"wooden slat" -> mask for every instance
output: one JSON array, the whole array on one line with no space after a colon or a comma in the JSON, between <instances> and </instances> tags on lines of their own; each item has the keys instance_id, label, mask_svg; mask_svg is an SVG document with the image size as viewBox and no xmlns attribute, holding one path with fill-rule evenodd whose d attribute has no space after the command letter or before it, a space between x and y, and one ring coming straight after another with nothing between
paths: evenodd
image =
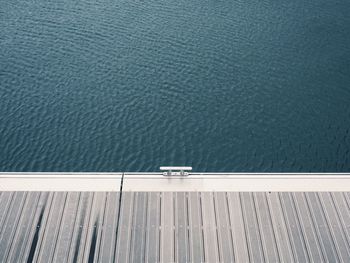
<instances>
[{"instance_id":1,"label":"wooden slat","mask_svg":"<svg viewBox=\"0 0 350 263\"><path fill-rule=\"evenodd\" d=\"M247 242L247 238L245 230L244 220L243 215L243 211L240 200L239 193L227 193L227 200L230 219L232 236L234 250L235 262L248 262L250 258L249 256Z\"/></svg>"},{"instance_id":2,"label":"wooden slat","mask_svg":"<svg viewBox=\"0 0 350 263\"><path fill-rule=\"evenodd\" d=\"M0 201L0 211L2 211L0 214L0 238L2 233L5 230L6 226L6 224L4 223L9 214L8 210L10 209L13 198L15 194L14 192L2 192L1 198Z\"/></svg>"},{"instance_id":3,"label":"wooden slat","mask_svg":"<svg viewBox=\"0 0 350 263\"><path fill-rule=\"evenodd\" d=\"M32 262L36 252L39 248L39 242L44 232L45 226L46 217L50 208L52 199L52 194L45 192L40 192L39 200L36 206L34 216L32 220L31 228L29 230L28 236L28 240L25 245L23 252L18 257L21 262Z\"/></svg>"},{"instance_id":4,"label":"wooden slat","mask_svg":"<svg viewBox=\"0 0 350 263\"><path fill-rule=\"evenodd\" d=\"M201 193L201 200L200 198L201 203L202 211L203 233L204 241L205 261L210 262L220 262L219 253L219 248L217 232L216 227L216 222L213 197L213 192L207 192L205 193Z\"/></svg>"},{"instance_id":5,"label":"wooden slat","mask_svg":"<svg viewBox=\"0 0 350 263\"><path fill-rule=\"evenodd\" d=\"M90 229L90 223L94 201L96 193L92 192L89 192L83 200L81 209L83 210L78 222L78 228L75 236L73 241L75 246L74 251L72 262L80 261L83 261L86 252L85 251L87 242L89 242L89 238L88 234Z\"/></svg>"},{"instance_id":6,"label":"wooden slat","mask_svg":"<svg viewBox=\"0 0 350 263\"><path fill-rule=\"evenodd\" d=\"M38 253L34 261L43 262L52 262L54 254L58 235L61 224L62 216L64 208L66 204L67 193L63 192L58 192L54 194L49 215L48 216L47 224L45 227L44 235L42 236L39 253Z\"/></svg>"},{"instance_id":7,"label":"wooden slat","mask_svg":"<svg viewBox=\"0 0 350 263\"><path fill-rule=\"evenodd\" d=\"M188 233L188 229L187 198L186 193L181 192L174 193L175 209L175 262L181 262L185 263L190 261L189 258L190 250L189 252Z\"/></svg>"},{"instance_id":8,"label":"wooden slat","mask_svg":"<svg viewBox=\"0 0 350 263\"><path fill-rule=\"evenodd\" d=\"M20 221L18 222L15 236L13 237L13 241L11 245L11 251L10 251L6 261L11 262L20 262L24 252L25 248L27 242L29 242L29 237L30 231L33 227L34 222L33 222L40 195L40 192L28 192L27 195L26 201L22 210L21 215Z\"/></svg>"},{"instance_id":9,"label":"wooden slat","mask_svg":"<svg viewBox=\"0 0 350 263\"><path fill-rule=\"evenodd\" d=\"M84 245L83 241L85 236L86 226L88 223L90 212L91 203L92 203L93 194L88 192L84 192L79 194L78 206L77 211L75 215L74 225L71 242L70 243L70 248L68 256L68 262L76 262L81 254L83 253Z\"/></svg>"},{"instance_id":10,"label":"wooden slat","mask_svg":"<svg viewBox=\"0 0 350 263\"><path fill-rule=\"evenodd\" d=\"M269 193L267 196L267 201L271 216L271 220L275 235L276 240L276 244L279 256L281 262L295 262L291 245L291 241L288 232L280 200L278 193Z\"/></svg>"},{"instance_id":11,"label":"wooden slat","mask_svg":"<svg viewBox=\"0 0 350 263\"><path fill-rule=\"evenodd\" d=\"M317 193L306 193L306 197L315 228L318 238L323 247L325 254L326 261L331 262L339 262L339 259L336 250L334 246L334 241L333 241L325 219L323 211L318 198Z\"/></svg>"},{"instance_id":12,"label":"wooden slat","mask_svg":"<svg viewBox=\"0 0 350 263\"><path fill-rule=\"evenodd\" d=\"M173 193L169 192L163 192L161 195L161 235L160 240L161 238L160 247L160 262L173 262L175 258L174 251L174 206Z\"/></svg>"},{"instance_id":13,"label":"wooden slat","mask_svg":"<svg viewBox=\"0 0 350 263\"><path fill-rule=\"evenodd\" d=\"M50 227L50 217L55 196L55 193L51 192L50 192L47 199L46 200L45 204L40 212L40 216L38 219L35 231L33 231L32 241L31 244L29 253L28 258L29 261L34 261L39 262L38 258L42 252L42 248L45 241L44 241L48 227Z\"/></svg>"},{"instance_id":14,"label":"wooden slat","mask_svg":"<svg viewBox=\"0 0 350 263\"><path fill-rule=\"evenodd\" d=\"M190 192L188 195L188 200L189 232L189 236L190 256L191 262L204 262L203 239L202 224L201 211L199 198L199 193L194 192Z\"/></svg>"},{"instance_id":15,"label":"wooden slat","mask_svg":"<svg viewBox=\"0 0 350 263\"><path fill-rule=\"evenodd\" d=\"M22 213L23 207L25 203L27 197L27 193L21 192L16 192L11 203L11 206L8 211L8 215L4 222L4 226L0 235L0 262L4 262L7 261L7 257L10 251L11 247L12 241L15 237L16 230L22 226L19 223Z\"/></svg>"},{"instance_id":16,"label":"wooden slat","mask_svg":"<svg viewBox=\"0 0 350 263\"><path fill-rule=\"evenodd\" d=\"M345 236L346 236L347 243L350 248L350 213L349 208L344 197L344 193L331 193L331 196L338 216Z\"/></svg>"},{"instance_id":17,"label":"wooden slat","mask_svg":"<svg viewBox=\"0 0 350 263\"><path fill-rule=\"evenodd\" d=\"M148 202L147 197L147 193L143 192L135 192L135 198L133 214L132 232L130 252L130 262L145 262L145 244L146 234L147 212L147 208Z\"/></svg>"},{"instance_id":18,"label":"wooden slat","mask_svg":"<svg viewBox=\"0 0 350 263\"><path fill-rule=\"evenodd\" d=\"M116 253L115 258L116 262L128 262L129 260L130 249L131 241L131 237L132 231L131 233L133 215L134 193L130 192L126 192L122 194L122 198L120 216L120 222L117 239Z\"/></svg>"},{"instance_id":19,"label":"wooden slat","mask_svg":"<svg viewBox=\"0 0 350 263\"><path fill-rule=\"evenodd\" d=\"M252 195L252 193L241 193L240 196L241 203L244 217L245 229L249 251L250 261L255 262L265 262L260 231L257 220L256 211Z\"/></svg>"},{"instance_id":20,"label":"wooden slat","mask_svg":"<svg viewBox=\"0 0 350 263\"><path fill-rule=\"evenodd\" d=\"M232 236L231 225L230 217L227 204L227 193L223 192L214 193L215 209L217 228L220 257L222 262L234 262L234 254L235 252L233 248Z\"/></svg>"},{"instance_id":21,"label":"wooden slat","mask_svg":"<svg viewBox=\"0 0 350 263\"><path fill-rule=\"evenodd\" d=\"M278 253L277 248L274 230L273 231L272 224L269 209L266 199L266 193L253 193L253 200L255 204L257 216L258 226L260 230L262 243L263 244L264 254L267 262L278 262L280 261Z\"/></svg>"},{"instance_id":22,"label":"wooden slat","mask_svg":"<svg viewBox=\"0 0 350 263\"><path fill-rule=\"evenodd\" d=\"M87 226L87 232L84 251L83 258L83 262L91 262L96 261L98 257L98 253L101 241L102 232L104 219L104 213L106 202L106 192L95 192L94 195L93 202L91 208L89 220L89 224Z\"/></svg>"},{"instance_id":23,"label":"wooden slat","mask_svg":"<svg viewBox=\"0 0 350 263\"><path fill-rule=\"evenodd\" d=\"M160 234L159 236L160 228L160 192L152 192L148 194L148 204L147 209L148 207L147 215L148 221L147 219L146 236L146 248L145 255L146 262L158 262L159 260Z\"/></svg>"},{"instance_id":24,"label":"wooden slat","mask_svg":"<svg viewBox=\"0 0 350 263\"><path fill-rule=\"evenodd\" d=\"M308 252L306 247L304 234L301 229L299 219L296 210L295 211L293 200L290 193L280 193L280 199L285 222L286 222L287 230L289 238L293 251L294 256L296 261L301 262L308 262L309 260Z\"/></svg>"},{"instance_id":25,"label":"wooden slat","mask_svg":"<svg viewBox=\"0 0 350 263\"><path fill-rule=\"evenodd\" d=\"M319 193L319 198L327 223L329 229L332 236L339 259L343 262L349 261L350 257L349 245L346 238L346 235L342 228L341 223L334 206L333 202L329 193Z\"/></svg>"},{"instance_id":26,"label":"wooden slat","mask_svg":"<svg viewBox=\"0 0 350 263\"><path fill-rule=\"evenodd\" d=\"M57 240L57 243L54 254L53 259L54 262L66 262L68 259L72 238L77 211L79 199L79 193L74 192L72 193L68 193L66 198L66 204L63 213L62 221Z\"/></svg>"},{"instance_id":27,"label":"wooden slat","mask_svg":"<svg viewBox=\"0 0 350 263\"><path fill-rule=\"evenodd\" d=\"M113 262L114 258L114 254L116 243L116 234L118 217L119 207L119 200L120 196L118 192L117 193L113 192L109 192L107 195L106 205L104 217L104 221L100 248L98 254L99 255L98 260L100 262Z\"/></svg>"},{"instance_id":28,"label":"wooden slat","mask_svg":"<svg viewBox=\"0 0 350 263\"><path fill-rule=\"evenodd\" d=\"M296 203L296 207L298 208L298 215L299 213L301 227L305 236L305 241L309 253L310 261L315 262L322 262L326 260L323 255L324 251L322 247L319 243L316 233L308 207L303 193L293 193L293 197Z\"/></svg>"}]
</instances>

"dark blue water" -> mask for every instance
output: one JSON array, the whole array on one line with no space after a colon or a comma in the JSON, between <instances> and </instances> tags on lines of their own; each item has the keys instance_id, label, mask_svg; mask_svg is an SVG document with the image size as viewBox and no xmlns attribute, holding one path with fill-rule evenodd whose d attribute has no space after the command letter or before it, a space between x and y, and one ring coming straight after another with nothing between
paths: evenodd
<instances>
[{"instance_id":1,"label":"dark blue water","mask_svg":"<svg viewBox=\"0 0 350 263\"><path fill-rule=\"evenodd\" d=\"M0 171L156 171L160 165L192 165L195 171L320 172L350 172L350 0L299 0L289 1L254 0L250 1L224 0L166 0L162 1L152 0L1 0L0 8Z\"/></svg>"}]
</instances>

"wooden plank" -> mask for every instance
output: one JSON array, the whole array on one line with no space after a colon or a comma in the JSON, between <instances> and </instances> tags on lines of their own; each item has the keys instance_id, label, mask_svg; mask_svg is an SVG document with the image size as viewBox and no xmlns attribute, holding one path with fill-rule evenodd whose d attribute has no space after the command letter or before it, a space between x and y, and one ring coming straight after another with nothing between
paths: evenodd
<instances>
[{"instance_id":1,"label":"wooden plank","mask_svg":"<svg viewBox=\"0 0 350 263\"><path fill-rule=\"evenodd\" d=\"M160 262L172 262L175 260L174 251L174 206L173 193L167 192L163 192L161 195L161 231L160 254Z\"/></svg>"},{"instance_id":2,"label":"wooden plank","mask_svg":"<svg viewBox=\"0 0 350 263\"><path fill-rule=\"evenodd\" d=\"M73 234L72 244L69 256L68 262L73 262L82 261L84 256L85 248L87 241L87 235L89 228L90 217L95 194L94 192L85 192L81 194L79 204L78 213L75 224Z\"/></svg>"},{"instance_id":3,"label":"wooden plank","mask_svg":"<svg viewBox=\"0 0 350 263\"><path fill-rule=\"evenodd\" d=\"M81 245L81 242L83 234L84 226L88 223L89 213L93 196L92 193L86 192L82 192L80 193L79 194L78 205L77 210L75 215L73 231L72 230L72 235L70 243L70 248L68 254L68 258L67 262L77 262L79 256L82 252L84 246Z\"/></svg>"},{"instance_id":4,"label":"wooden plank","mask_svg":"<svg viewBox=\"0 0 350 263\"><path fill-rule=\"evenodd\" d=\"M10 252L6 261L11 262L21 262L26 245L29 241L30 232L33 227L36 209L39 201L40 193L38 192L28 192L27 195L26 201L22 210L20 220L17 225L16 233L13 239Z\"/></svg>"},{"instance_id":5,"label":"wooden plank","mask_svg":"<svg viewBox=\"0 0 350 263\"><path fill-rule=\"evenodd\" d=\"M147 215L148 221L147 219L146 238L146 257L145 255L146 262L159 262L159 252L160 240L159 236L160 228L160 192L149 192L148 195L148 208Z\"/></svg>"},{"instance_id":6,"label":"wooden plank","mask_svg":"<svg viewBox=\"0 0 350 263\"><path fill-rule=\"evenodd\" d=\"M259 192L261 193L253 193L253 199L255 206L257 216L258 226L260 230L263 247L265 258L267 262L278 262L280 261L278 253L274 230L273 231L272 224L269 209L266 199L266 193Z\"/></svg>"},{"instance_id":7,"label":"wooden plank","mask_svg":"<svg viewBox=\"0 0 350 263\"><path fill-rule=\"evenodd\" d=\"M95 192L93 196L93 200L90 212L89 221L86 231L85 245L84 249L83 260L85 262L92 262L97 261L100 244L101 240L103 223L104 221L104 214L106 202L106 192Z\"/></svg>"},{"instance_id":8,"label":"wooden plank","mask_svg":"<svg viewBox=\"0 0 350 263\"><path fill-rule=\"evenodd\" d=\"M232 235L230 217L228 209L227 200L227 192L219 192L214 194L214 199L215 211L217 223L217 228L219 248L220 260L223 262L234 262L234 252L232 239Z\"/></svg>"},{"instance_id":9,"label":"wooden plank","mask_svg":"<svg viewBox=\"0 0 350 263\"><path fill-rule=\"evenodd\" d=\"M239 193L227 192L228 209L231 225L231 230L233 243L233 247L235 259L236 262L248 262L250 259L248 251L247 237L246 237L244 221L243 215L242 213L243 211L240 200Z\"/></svg>"},{"instance_id":10,"label":"wooden plank","mask_svg":"<svg viewBox=\"0 0 350 263\"><path fill-rule=\"evenodd\" d=\"M46 219L45 217L48 213L50 209L52 198L52 194L45 192L40 192L39 200L35 208L35 211L31 226L28 232L28 238L24 248L22 251L21 255L18 256L20 262L33 262L33 259L37 250L40 245L39 243L44 232L44 227Z\"/></svg>"},{"instance_id":11,"label":"wooden plank","mask_svg":"<svg viewBox=\"0 0 350 263\"><path fill-rule=\"evenodd\" d=\"M292 196L296 204L298 214L300 218L300 224L302 229L305 236L305 242L309 253L310 261L315 262L325 262L324 253L324 248L320 244L318 239L316 233L309 209L305 199L304 193L292 193Z\"/></svg>"},{"instance_id":12,"label":"wooden plank","mask_svg":"<svg viewBox=\"0 0 350 263\"><path fill-rule=\"evenodd\" d=\"M349 206L348 206L344 196L344 193L331 193L331 196L337 212L337 214L341 223L344 234L345 234L348 246L350 247L350 211Z\"/></svg>"},{"instance_id":13,"label":"wooden plank","mask_svg":"<svg viewBox=\"0 0 350 263\"><path fill-rule=\"evenodd\" d=\"M0 211L2 211L0 214L0 236L6 226L4 222L9 214L8 211L10 209L13 198L15 194L15 192L2 192L1 198L0 201Z\"/></svg>"},{"instance_id":14,"label":"wooden plank","mask_svg":"<svg viewBox=\"0 0 350 263\"><path fill-rule=\"evenodd\" d=\"M205 261L210 262L220 262L219 253L219 249L217 233L216 228L216 222L214 205L213 194L212 192L204 192L199 196L201 197L200 201L201 201L202 212L203 232L204 241Z\"/></svg>"},{"instance_id":15,"label":"wooden plank","mask_svg":"<svg viewBox=\"0 0 350 263\"><path fill-rule=\"evenodd\" d=\"M335 208L333 202L329 193L318 193L319 198L327 223L329 229L332 236L334 243L338 256L342 262L347 262L350 258L349 244L347 242L346 236L342 228L341 223L338 216Z\"/></svg>"},{"instance_id":16,"label":"wooden plank","mask_svg":"<svg viewBox=\"0 0 350 263\"><path fill-rule=\"evenodd\" d=\"M244 192L245 193L240 193L240 197L244 219L245 229L250 258L250 261L255 262L265 262L262 244L261 235L259 231L259 228L257 220L256 213L253 201L252 193L248 193Z\"/></svg>"},{"instance_id":17,"label":"wooden plank","mask_svg":"<svg viewBox=\"0 0 350 263\"><path fill-rule=\"evenodd\" d=\"M295 262L291 245L290 236L289 238L288 231L286 225L286 221L285 221L280 200L278 193L272 192L267 195L267 199L268 205L270 211L272 224L274 230L276 241L277 248L279 253L280 261L283 262Z\"/></svg>"},{"instance_id":18,"label":"wooden plank","mask_svg":"<svg viewBox=\"0 0 350 263\"><path fill-rule=\"evenodd\" d=\"M113 262L114 258L114 251L116 244L116 235L118 215L120 192L108 192L107 195L107 200L104 218L103 231L102 230L101 244L100 249L98 254L99 256L97 261L102 262Z\"/></svg>"},{"instance_id":19,"label":"wooden plank","mask_svg":"<svg viewBox=\"0 0 350 263\"><path fill-rule=\"evenodd\" d=\"M307 262L310 260L309 257L308 252L306 247L304 234L300 226L300 223L294 205L293 200L290 193L281 193L279 194L283 212L285 223L287 227L288 234L291 242L294 256L297 262Z\"/></svg>"},{"instance_id":20,"label":"wooden plank","mask_svg":"<svg viewBox=\"0 0 350 263\"><path fill-rule=\"evenodd\" d=\"M188 201L189 231L189 235L190 257L190 262L204 262L203 240L201 212L199 197L199 193L195 192L188 192Z\"/></svg>"},{"instance_id":21,"label":"wooden plank","mask_svg":"<svg viewBox=\"0 0 350 263\"><path fill-rule=\"evenodd\" d=\"M339 259L336 250L334 246L334 242L328 228L318 197L316 193L306 193L305 197L307 201L313 221L314 227L316 231L318 238L324 249L325 253L326 261L331 262L339 262Z\"/></svg>"},{"instance_id":22,"label":"wooden plank","mask_svg":"<svg viewBox=\"0 0 350 263\"><path fill-rule=\"evenodd\" d=\"M121 209L119 230L118 231L116 251L115 260L117 262L128 262L130 254L130 248L132 229L133 210L134 196L134 192L124 192L122 195Z\"/></svg>"},{"instance_id":23,"label":"wooden plank","mask_svg":"<svg viewBox=\"0 0 350 263\"><path fill-rule=\"evenodd\" d=\"M55 193L51 192L50 192L45 202L44 207L43 205L40 212L40 216L38 219L36 228L35 233L33 230L33 238L32 240L28 257L28 261L32 261L39 262L38 258L40 255L43 246L41 245L46 242L44 242L45 234L47 230L47 226L49 225L49 218L53 204L54 196L55 198Z\"/></svg>"},{"instance_id":24,"label":"wooden plank","mask_svg":"<svg viewBox=\"0 0 350 263\"><path fill-rule=\"evenodd\" d=\"M22 212L23 207L25 203L27 197L27 193L23 192L16 192L14 196L8 211L8 215L3 223L4 225L0 234L0 262L4 262L7 261L7 256L10 251L12 242L15 236L16 230L22 226L19 224Z\"/></svg>"},{"instance_id":25,"label":"wooden plank","mask_svg":"<svg viewBox=\"0 0 350 263\"><path fill-rule=\"evenodd\" d=\"M65 207L67 192L58 192L54 194L53 199L50 211L49 215L48 213L47 223L45 227L44 234L41 241L40 248L38 251L39 253L37 254L36 261L41 262L50 262L52 261L59 232L63 211Z\"/></svg>"},{"instance_id":26,"label":"wooden plank","mask_svg":"<svg viewBox=\"0 0 350 263\"><path fill-rule=\"evenodd\" d=\"M147 206L148 201L147 198L147 193L143 192L135 192L135 198L133 214L132 235L130 251L130 262L145 262L145 246L146 232Z\"/></svg>"},{"instance_id":27,"label":"wooden plank","mask_svg":"<svg viewBox=\"0 0 350 263\"><path fill-rule=\"evenodd\" d=\"M57 244L55 248L55 252L53 258L53 262L66 262L68 259L72 238L77 212L79 201L79 193L75 192L71 192L67 194L66 205L63 212L62 221L57 240Z\"/></svg>"},{"instance_id":28,"label":"wooden plank","mask_svg":"<svg viewBox=\"0 0 350 263\"><path fill-rule=\"evenodd\" d=\"M187 204L187 200L186 193L182 192L174 193L175 201L175 262L189 262L189 254L188 233L188 223Z\"/></svg>"}]
</instances>

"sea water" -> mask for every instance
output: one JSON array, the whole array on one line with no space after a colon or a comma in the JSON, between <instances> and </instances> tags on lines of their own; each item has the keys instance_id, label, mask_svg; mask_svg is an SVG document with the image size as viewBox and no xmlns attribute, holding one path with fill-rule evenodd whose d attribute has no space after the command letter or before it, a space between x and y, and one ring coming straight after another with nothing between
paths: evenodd
<instances>
[{"instance_id":1,"label":"sea water","mask_svg":"<svg viewBox=\"0 0 350 263\"><path fill-rule=\"evenodd\" d=\"M157 171L160 165L190 165L194 171L242 172L350 172L350 0L283 0L279 1L263 0L64 0L1 0L0 5L0 171Z\"/></svg>"}]
</instances>

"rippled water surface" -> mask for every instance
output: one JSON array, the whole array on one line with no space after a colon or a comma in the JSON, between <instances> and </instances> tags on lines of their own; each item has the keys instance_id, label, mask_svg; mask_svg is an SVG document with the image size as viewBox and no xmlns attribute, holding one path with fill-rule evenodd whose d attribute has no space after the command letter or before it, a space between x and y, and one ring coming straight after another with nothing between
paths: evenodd
<instances>
[{"instance_id":1,"label":"rippled water surface","mask_svg":"<svg viewBox=\"0 0 350 263\"><path fill-rule=\"evenodd\" d=\"M254 0L250 1L236 0L74 0L2 0L0 7L0 171L156 171L160 165L192 165L196 171L285 171L350 172L350 2L346 0L299 0L289 1Z\"/></svg>"}]
</instances>

